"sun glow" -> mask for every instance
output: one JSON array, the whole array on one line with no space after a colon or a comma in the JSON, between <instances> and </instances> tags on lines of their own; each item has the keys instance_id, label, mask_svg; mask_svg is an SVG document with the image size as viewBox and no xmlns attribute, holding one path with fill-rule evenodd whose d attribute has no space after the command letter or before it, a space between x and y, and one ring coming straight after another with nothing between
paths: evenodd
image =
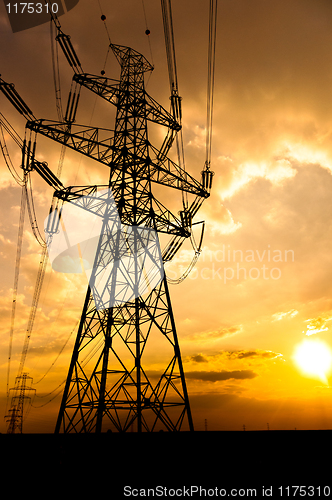
<instances>
[{"instance_id":1,"label":"sun glow","mask_svg":"<svg viewBox=\"0 0 332 500\"><path fill-rule=\"evenodd\" d=\"M332 354L331 350L327 344L318 340L306 340L297 346L293 357L295 362L298 367L304 374L313 378L317 378L327 385L327 375L331 369L332 361Z\"/></svg>"}]
</instances>

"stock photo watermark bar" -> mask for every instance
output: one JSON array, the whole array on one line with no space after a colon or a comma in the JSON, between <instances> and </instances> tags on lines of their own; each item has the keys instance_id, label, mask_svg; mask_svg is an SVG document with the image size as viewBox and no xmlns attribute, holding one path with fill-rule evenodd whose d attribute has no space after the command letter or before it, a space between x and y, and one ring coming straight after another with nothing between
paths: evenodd
<instances>
[{"instance_id":1,"label":"stock photo watermark bar","mask_svg":"<svg viewBox=\"0 0 332 500\"><path fill-rule=\"evenodd\" d=\"M23 31L50 22L52 15L61 16L75 7L79 2L79 0L49 0L47 1L43 0L31 2L18 2L11 0L3 0L7 14L13 33Z\"/></svg>"},{"instance_id":2,"label":"stock photo watermark bar","mask_svg":"<svg viewBox=\"0 0 332 500\"><path fill-rule=\"evenodd\" d=\"M219 280L226 284L230 281L235 280L241 281L246 280L277 280L281 278L282 274L282 269L280 264L287 263L291 263L295 261L295 252L291 249L282 250L278 249L273 249L270 244L264 250L242 249L232 249L230 245L223 245L221 248L216 250L204 249L200 257L199 264L191 272L188 277L192 280L200 279L207 280ZM167 274L169 278L176 279L178 275L183 273L185 266L179 263L179 272L173 268L168 269ZM183 260L185 260L185 253L183 253ZM181 262L181 253L179 259Z\"/></svg>"}]
</instances>

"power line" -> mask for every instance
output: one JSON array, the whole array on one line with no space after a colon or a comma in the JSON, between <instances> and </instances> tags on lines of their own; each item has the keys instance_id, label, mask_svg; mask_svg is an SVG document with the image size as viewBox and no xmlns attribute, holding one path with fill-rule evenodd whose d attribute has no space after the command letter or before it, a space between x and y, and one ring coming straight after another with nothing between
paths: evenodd
<instances>
[{"instance_id":1,"label":"power line","mask_svg":"<svg viewBox=\"0 0 332 500\"><path fill-rule=\"evenodd\" d=\"M35 318L36 314L41 290L43 281L45 274L46 266L48 261L47 244L42 249L36 281L28 322L25 339L24 342L21 357L18 373L18 376L21 376L23 371L28 350L32 331Z\"/></svg>"},{"instance_id":2,"label":"power line","mask_svg":"<svg viewBox=\"0 0 332 500\"><path fill-rule=\"evenodd\" d=\"M144 0L142 0L142 6L145 23L146 31L145 29L145 34L146 34L148 38L148 42L150 53L152 65L154 66L153 56L152 52L152 48L150 38L150 30L148 26L148 24Z\"/></svg>"},{"instance_id":3,"label":"power line","mask_svg":"<svg viewBox=\"0 0 332 500\"><path fill-rule=\"evenodd\" d=\"M21 199L21 203L19 225L18 235L16 256L15 271L12 302L11 319L9 338L8 367L7 365L7 399L9 396L9 387L10 371L12 351L13 337L14 331L17 300L18 284L20 271L20 267L22 248L23 237L24 223L26 208L26 193L25 184L22 187Z\"/></svg>"},{"instance_id":4,"label":"power line","mask_svg":"<svg viewBox=\"0 0 332 500\"><path fill-rule=\"evenodd\" d=\"M11 126L4 116L0 112L0 145L3 156L8 169L17 184L23 186L25 181L23 176L22 178L15 168L9 154L5 138L3 129L5 129L19 147L22 147L22 142L19 136Z\"/></svg>"},{"instance_id":5,"label":"power line","mask_svg":"<svg viewBox=\"0 0 332 500\"><path fill-rule=\"evenodd\" d=\"M49 400L41 405L37 406L34 406L32 403L31 405L33 408L38 409L44 407L51 402L63 392L63 389L59 389L61 390L54 396ZM52 392L42 397L45 397L51 394L57 390L59 388L63 386L66 381L67 380L63 380L63 382L56 387Z\"/></svg>"},{"instance_id":6,"label":"power line","mask_svg":"<svg viewBox=\"0 0 332 500\"><path fill-rule=\"evenodd\" d=\"M103 21L106 33L107 33L108 41L109 39L109 44L111 44L111 38L107 27L106 20L106 15L105 15L101 6L100 0L97 0L100 9L101 15L101 20Z\"/></svg>"},{"instance_id":7,"label":"power line","mask_svg":"<svg viewBox=\"0 0 332 500\"><path fill-rule=\"evenodd\" d=\"M58 359L62 353L71 337L73 333L77 327L79 322L77 322L75 326L71 331L69 335L61 349L54 360L50 366L41 378L36 382L33 384L35 385L39 383L44 379L55 364Z\"/></svg>"},{"instance_id":8,"label":"power line","mask_svg":"<svg viewBox=\"0 0 332 500\"><path fill-rule=\"evenodd\" d=\"M209 13L209 30L208 53L208 72L207 95L207 113L206 136L206 166L210 166L212 146L212 129L213 113L214 93L215 71L216 40L217 28L217 0L210 0Z\"/></svg>"},{"instance_id":9,"label":"power line","mask_svg":"<svg viewBox=\"0 0 332 500\"><path fill-rule=\"evenodd\" d=\"M179 95L176 57L172 10L171 0L161 0L162 13L164 32L165 44L168 68L171 97L171 101L172 113L176 121L181 125L181 129L176 135L176 141L177 153L179 165L184 172L185 166L184 148L182 128L182 119L181 98ZM188 199L187 194L182 189L182 202L185 209L188 209Z\"/></svg>"}]
</instances>

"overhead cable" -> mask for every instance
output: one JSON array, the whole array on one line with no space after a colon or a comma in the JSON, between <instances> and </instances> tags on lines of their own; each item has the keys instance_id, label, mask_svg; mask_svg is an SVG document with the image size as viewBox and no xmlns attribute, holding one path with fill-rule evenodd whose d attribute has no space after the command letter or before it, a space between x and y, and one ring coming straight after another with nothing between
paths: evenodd
<instances>
[{"instance_id":1,"label":"overhead cable","mask_svg":"<svg viewBox=\"0 0 332 500\"><path fill-rule=\"evenodd\" d=\"M12 161L8 151L7 147L3 130L4 127L5 129L5 124L2 119L1 116L4 116L0 114L0 143L1 151L8 169L10 172L16 183L23 187L24 183L24 177L21 177L20 175L15 168ZM10 129L6 127L7 132ZM13 134L13 137L17 138Z\"/></svg>"},{"instance_id":2,"label":"overhead cable","mask_svg":"<svg viewBox=\"0 0 332 500\"><path fill-rule=\"evenodd\" d=\"M17 301L18 285L20 271L20 267L22 248L23 239L24 223L26 208L27 196L25 183L22 187L21 199L21 203L19 225L17 245L16 256L15 270L13 292L11 315L11 320L9 338L9 350L8 354L7 375L7 399L9 396L9 385L10 373L11 361L13 338L15 322L15 317Z\"/></svg>"},{"instance_id":3,"label":"overhead cable","mask_svg":"<svg viewBox=\"0 0 332 500\"><path fill-rule=\"evenodd\" d=\"M34 386L35 385L39 383L44 379L55 364L58 359L62 353L71 337L73 333L77 327L78 325L78 321L75 326L71 331L70 334L66 340L64 344L54 360L50 366L41 378L36 382L34 382Z\"/></svg>"},{"instance_id":4,"label":"overhead cable","mask_svg":"<svg viewBox=\"0 0 332 500\"><path fill-rule=\"evenodd\" d=\"M145 31L146 36L147 34L149 47L150 53L152 66L154 66L154 64L152 50L150 38L150 31L148 27L148 24L144 0L142 0L142 6L145 23L146 30ZM150 74L151 76L151 73Z\"/></svg>"},{"instance_id":5,"label":"overhead cable","mask_svg":"<svg viewBox=\"0 0 332 500\"><path fill-rule=\"evenodd\" d=\"M217 0L210 0L209 15L209 29L208 52L208 71L207 94L207 112L206 135L206 166L210 166L212 145L212 126L213 114L214 92L215 68L216 43L217 25Z\"/></svg>"},{"instance_id":6,"label":"overhead cable","mask_svg":"<svg viewBox=\"0 0 332 500\"><path fill-rule=\"evenodd\" d=\"M179 95L176 58L174 33L173 24L171 0L161 0L162 13L164 33L167 61L171 96L171 105L173 117L181 126L182 122L181 98ZM180 130L176 135L176 143L179 166L185 171L185 164L182 126ZM187 194L182 191L182 199L185 210L188 206Z\"/></svg>"}]
</instances>

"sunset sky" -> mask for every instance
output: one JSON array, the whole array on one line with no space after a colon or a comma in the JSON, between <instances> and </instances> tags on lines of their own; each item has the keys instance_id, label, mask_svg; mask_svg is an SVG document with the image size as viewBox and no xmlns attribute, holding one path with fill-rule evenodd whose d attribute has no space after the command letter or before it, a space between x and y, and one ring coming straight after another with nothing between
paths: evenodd
<instances>
[{"instance_id":1,"label":"sunset sky","mask_svg":"<svg viewBox=\"0 0 332 500\"><path fill-rule=\"evenodd\" d=\"M213 132L212 169L215 173L211 197L204 203L195 220L206 222L202 254L190 276L179 285L170 285L170 289L193 416L195 430L204 430L206 421L209 430L276 429L332 429L332 374L329 370L332 346L332 258L331 254L332 224L332 5L330 0L219 0ZM134 48L154 64L155 70L146 80L148 93L168 110L169 106L169 88L160 1L144 0L146 21L141 0L107 1L81 0L75 8L59 18L63 31L70 35L85 72L99 75L104 66L109 39L100 17L102 8L112 42ZM84 276L54 273L48 266L25 367L33 379L36 396L24 426L24 432L53 432L61 397L51 400L66 376L86 288ZM205 161L208 7L208 0L173 0L173 14L179 84L183 113L183 135L187 171L198 180ZM52 68L50 28L47 24L13 34L2 2L0 13L1 78L14 84L37 118L57 120ZM0 414L5 414L9 336L21 192L0 156L0 270ZM26 216L12 359L10 388L14 386L29 314L41 249L33 236ZM69 151L65 158L61 179L64 185L108 183L107 168ZM78 122L114 129L114 111L86 91L80 102ZM38 223L41 228L49 210L53 190L34 172L32 179ZM62 147L41 137L37 147L37 157L56 172ZM172 277L178 277L187 267L194 255L189 240L166 271ZM0 111L23 138L25 122L1 93ZM63 55L59 54L63 102L67 100L72 73ZM119 78L119 65L110 54L105 69L108 78ZM14 164L19 169L21 156L19 148L8 138L7 145ZM309 343L304 369L298 366L296 352ZM181 209L181 198L173 193L169 200L175 213ZM68 339L66 346L47 376L38 383L55 359ZM316 347L322 347L323 356L315 363ZM6 432L5 420L0 418L0 432ZM155 130L151 136L159 140L162 135ZM201 232L198 224L194 230L197 240ZM150 29L149 43L144 30Z\"/></svg>"}]
</instances>

